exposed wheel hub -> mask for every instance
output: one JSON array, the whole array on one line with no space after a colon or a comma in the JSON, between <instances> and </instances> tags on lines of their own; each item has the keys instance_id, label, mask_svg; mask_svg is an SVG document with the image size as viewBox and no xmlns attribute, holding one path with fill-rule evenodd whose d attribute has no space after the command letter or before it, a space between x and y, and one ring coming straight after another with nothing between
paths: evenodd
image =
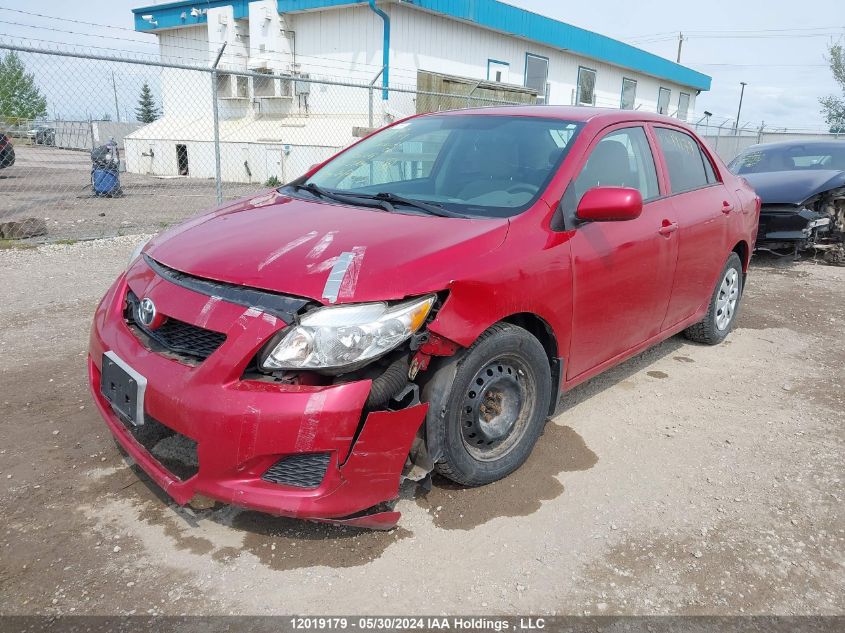
<instances>
[{"instance_id":1,"label":"exposed wheel hub","mask_svg":"<svg viewBox=\"0 0 845 633\"><path fill-rule=\"evenodd\" d=\"M470 385L462 403L462 431L465 443L481 451L494 448L511 433L522 409L524 388L520 381L523 377L517 368L505 362L494 362L479 370Z\"/></svg>"}]
</instances>

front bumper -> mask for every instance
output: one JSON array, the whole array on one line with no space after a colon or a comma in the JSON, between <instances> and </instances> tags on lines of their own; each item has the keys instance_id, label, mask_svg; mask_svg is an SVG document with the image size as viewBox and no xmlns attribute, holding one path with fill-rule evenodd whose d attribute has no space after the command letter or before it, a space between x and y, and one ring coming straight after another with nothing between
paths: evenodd
<instances>
[{"instance_id":1,"label":"front bumper","mask_svg":"<svg viewBox=\"0 0 845 633\"><path fill-rule=\"evenodd\" d=\"M762 244L792 242L802 242L812 238L814 232L828 232L830 221L826 215L804 208L768 208L764 206L760 214L757 244Z\"/></svg>"},{"instance_id":2,"label":"front bumper","mask_svg":"<svg viewBox=\"0 0 845 633\"><path fill-rule=\"evenodd\" d=\"M391 528L399 518L398 512L370 510L397 498L401 475L412 442L424 418L428 405L422 404L395 411L375 411L363 418L363 408L372 384L367 380L328 386L291 385L243 379L244 369L257 350L285 324L263 313L184 289L155 276L143 263L136 263L127 278L121 275L97 307L91 334L88 364L90 388L95 403L116 439L142 469L180 505L200 495L227 503L277 515L347 523L364 527ZM147 379L144 401L144 414L196 443L197 473L181 480L136 439L99 390L103 353L112 351ZM192 366L146 348L124 321L123 310L128 286L140 296L150 297L172 317L227 333L227 340L202 363ZM319 485L309 489L263 481L262 475L282 457L311 453L329 453L329 464Z\"/></svg>"}]
</instances>

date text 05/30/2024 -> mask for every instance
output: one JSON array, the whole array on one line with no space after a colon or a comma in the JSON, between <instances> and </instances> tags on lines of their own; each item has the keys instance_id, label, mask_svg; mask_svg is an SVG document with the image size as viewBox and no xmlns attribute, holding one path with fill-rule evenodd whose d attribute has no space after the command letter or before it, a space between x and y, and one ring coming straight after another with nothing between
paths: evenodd
<instances>
[{"instance_id":1,"label":"date text 05/30/2024","mask_svg":"<svg viewBox=\"0 0 845 633\"><path fill-rule=\"evenodd\" d=\"M354 629L368 631L431 630L487 631L497 632L512 630L542 630L546 627L544 618L521 617L495 618L450 616L450 617L400 617L360 617L356 618L340 617L294 617L290 619L291 628L295 630L345 630Z\"/></svg>"}]
</instances>

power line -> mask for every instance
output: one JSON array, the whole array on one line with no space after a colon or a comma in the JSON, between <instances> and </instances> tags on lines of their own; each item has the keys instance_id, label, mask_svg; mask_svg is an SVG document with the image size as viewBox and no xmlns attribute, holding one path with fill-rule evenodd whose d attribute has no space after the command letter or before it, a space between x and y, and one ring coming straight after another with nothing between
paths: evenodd
<instances>
[{"instance_id":1,"label":"power line","mask_svg":"<svg viewBox=\"0 0 845 633\"><path fill-rule=\"evenodd\" d=\"M0 23L37 30L39 29L59 33L92 38L113 40L153 46L158 46L158 42L142 41L110 35L87 33L65 29L28 24L4 20L0 20ZM330 57L318 57L296 53L297 59L306 59L311 67L328 69L338 73L343 70L335 66L326 66L325 62L347 63L342 60L337 60ZM115 51L126 54L131 51L88 44L76 44L51 40L18 35L2 34L11 37L63 44L70 46L83 46ZM166 47L170 48L191 51L192 55L178 58L195 62L204 61L206 56L196 57L199 52L196 48L169 43ZM391 66L391 70L400 76L416 80L416 69L397 66ZM257 48L246 47L249 53L260 52L264 55L270 54L281 57L283 53L276 51L261 51ZM380 65L370 64L363 62L355 62L355 66L368 67L374 72L381 69ZM194 41L208 45L207 39L180 37L183 41ZM132 53L157 57L159 52L132 51Z\"/></svg>"}]
</instances>

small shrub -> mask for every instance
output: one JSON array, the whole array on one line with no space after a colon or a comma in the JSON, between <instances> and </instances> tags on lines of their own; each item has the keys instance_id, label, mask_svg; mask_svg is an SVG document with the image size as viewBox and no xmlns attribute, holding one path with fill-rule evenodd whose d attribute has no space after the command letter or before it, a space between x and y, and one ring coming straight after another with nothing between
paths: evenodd
<instances>
[{"instance_id":1,"label":"small shrub","mask_svg":"<svg viewBox=\"0 0 845 633\"><path fill-rule=\"evenodd\" d=\"M264 184L268 187L277 187L281 185L282 184L280 180L274 175L270 176Z\"/></svg>"}]
</instances>

